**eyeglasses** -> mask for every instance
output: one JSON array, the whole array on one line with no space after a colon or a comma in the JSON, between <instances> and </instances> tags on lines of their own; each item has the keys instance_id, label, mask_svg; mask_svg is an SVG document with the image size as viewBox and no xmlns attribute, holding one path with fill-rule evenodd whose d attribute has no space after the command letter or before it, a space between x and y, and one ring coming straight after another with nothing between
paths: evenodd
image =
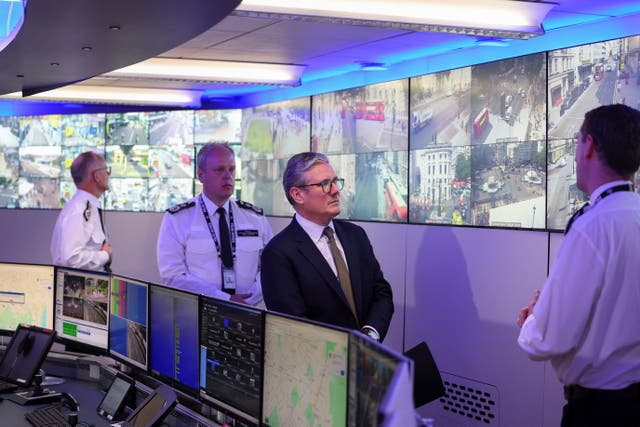
<instances>
[{"instance_id":1,"label":"eyeglasses","mask_svg":"<svg viewBox=\"0 0 640 427\"><path fill-rule=\"evenodd\" d=\"M296 186L299 187L320 186L324 193L330 193L334 183L338 190L342 190L344 183L344 178L337 178L331 179L333 180L327 179L322 181L318 183L307 184Z\"/></svg>"},{"instance_id":2,"label":"eyeglasses","mask_svg":"<svg viewBox=\"0 0 640 427\"><path fill-rule=\"evenodd\" d=\"M100 168L93 170L93 172L95 172L106 171L107 175L111 175L111 166L107 166Z\"/></svg>"}]
</instances>

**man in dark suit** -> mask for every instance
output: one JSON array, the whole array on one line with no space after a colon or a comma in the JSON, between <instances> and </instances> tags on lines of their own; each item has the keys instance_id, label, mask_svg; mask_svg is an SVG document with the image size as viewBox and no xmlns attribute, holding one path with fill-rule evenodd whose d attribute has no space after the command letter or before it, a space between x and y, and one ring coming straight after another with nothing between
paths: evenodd
<instances>
[{"instance_id":1,"label":"man in dark suit","mask_svg":"<svg viewBox=\"0 0 640 427\"><path fill-rule=\"evenodd\" d=\"M340 213L340 192L345 181L337 177L326 156L318 153L306 152L295 155L288 162L282 179L286 197L297 212L290 224L267 244L262 254L261 279L264 299L268 309L348 328L360 330L381 342L387 332L394 309L391 287L384 277L365 231L357 225L332 219Z\"/></svg>"}]
</instances>

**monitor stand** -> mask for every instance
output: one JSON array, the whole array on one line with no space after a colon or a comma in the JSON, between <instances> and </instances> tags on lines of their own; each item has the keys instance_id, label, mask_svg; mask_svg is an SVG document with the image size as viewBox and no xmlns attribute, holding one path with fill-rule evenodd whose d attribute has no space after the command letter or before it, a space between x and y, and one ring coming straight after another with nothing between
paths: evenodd
<instances>
[{"instance_id":1,"label":"monitor stand","mask_svg":"<svg viewBox=\"0 0 640 427\"><path fill-rule=\"evenodd\" d=\"M33 390L15 393L7 398L10 400L21 405L32 405L61 401L62 394L52 390L42 388L43 381L47 375L41 370L35 375L33 380L34 384Z\"/></svg>"}]
</instances>

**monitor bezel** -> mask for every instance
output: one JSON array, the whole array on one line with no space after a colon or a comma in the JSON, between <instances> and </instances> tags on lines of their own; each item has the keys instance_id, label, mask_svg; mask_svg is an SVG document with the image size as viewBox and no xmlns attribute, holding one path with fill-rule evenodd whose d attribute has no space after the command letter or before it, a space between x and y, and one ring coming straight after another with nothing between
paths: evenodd
<instances>
[{"instance_id":1,"label":"monitor bezel","mask_svg":"<svg viewBox=\"0 0 640 427\"><path fill-rule=\"evenodd\" d=\"M203 304L208 301L212 301L216 304L239 309L246 312L252 312L260 315L260 319L262 330L260 337L260 351L261 349L260 366L261 372L260 377L258 409L257 416L234 406L234 402L223 400L216 396L213 396L207 392L201 381L199 381L199 398L204 401L208 402L245 419L245 420L259 425L262 413L264 366L264 340L265 310L244 304L236 303L229 300L224 300L209 296L200 294L198 310L199 316L199 354L202 355L202 351L205 347L202 342L201 333L202 322L201 320ZM198 360L202 369L202 358ZM202 378L202 373L200 372L199 378Z\"/></svg>"},{"instance_id":2,"label":"monitor bezel","mask_svg":"<svg viewBox=\"0 0 640 427\"><path fill-rule=\"evenodd\" d=\"M200 295L193 292L167 286L154 283L149 283L149 291L148 295L149 303L149 309L148 324L149 328L148 339L149 356L148 361L148 373L151 377L155 378L189 396L198 399L200 398L200 377L199 373L200 359L200 316L199 312L200 308ZM181 293L192 296L196 299L196 303L197 309L196 318L198 341L196 352L198 371L196 389L174 378L154 370L152 366L153 360L153 356L151 349L153 340L152 336L151 311L151 296L153 289L161 289Z\"/></svg>"},{"instance_id":3,"label":"monitor bezel","mask_svg":"<svg viewBox=\"0 0 640 427\"><path fill-rule=\"evenodd\" d=\"M2 377L7 381L14 383L19 386L26 387L30 386L37 372L46 358L52 346L55 339L56 333L55 329L43 328L38 326L19 323L15 330L11 340L7 346L0 360L0 366L2 366L7 358L19 352L22 344L17 341L20 334L26 334L35 333L36 337L41 337L42 344L41 352L36 359L37 363L33 364L32 369L28 371L28 375L23 379L18 378ZM14 351L13 346L19 346Z\"/></svg>"},{"instance_id":4,"label":"monitor bezel","mask_svg":"<svg viewBox=\"0 0 640 427\"><path fill-rule=\"evenodd\" d=\"M345 426L349 418L348 396L350 381L349 375L350 367L349 348L351 341L350 334L355 331L347 328L318 321L281 312L265 310L264 321L263 346L265 348L267 321L268 317L277 317L312 325L339 332L346 334L347 342L347 370L345 374L346 376L346 392L347 402L345 402L345 406L346 410L345 415ZM266 362L266 347L263 352L263 358L262 362L263 366L262 385L263 394L262 392L261 413L260 422L265 425L265 406L264 401L265 397L264 388L264 384L265 378L264 369Z\"/></svg>"},{"instance_id":5,"label":"monitor bezel","mask_svg":"<svg viewBox=\"0 0 640 427\"><path fill-rule=\"evenodd\" d=\"M106 330L107 334L107 339L106 348L101 347L67 337L62 335L62 332L57 330L56 323L60 316L54 315L54 329L57 333L56 342L65 345L65 351L84 353L88 354L105 356L109 355L109 331L111 296L111 283L112 275L108 273L96 271L79 269L63 266L56 265L54 276L54 304L57 304L56 298L57 292L57 286L58 274L60 271L80 273L80 275L85 274L104 277L108 280L107 320ZM58 307L56 306L54 310Z\"/></svg>"},{"instance_id":6,"label":"monitor bezel","mask_svg":"<svg viewBox=\"0 0 640 427\"><path fill-rule=\"evenodd\" d=\"M147 375L149 368L149 310L149 282L142 280L133 278L119 274L111 274L110 291L110 299L113 295L112 292L114 279L120 279L127 282L132 282L137 285L144 285L146 288L146 330L146 364L145 366L134 360L113 350L111 344L111 327L112 323L110 318L109 323L109 349L108 356L119 362ZM111 316L112 305L110 300L110 308L109 315Z\"/></svg>"},{"instance_id":7,"label":"monitor bezel","mask_svg":"<svg viewBox=\"0 0 640 427\"><path fill-rule=\"evenodd\" d=\"M45 329L50 329L55 330L55 268L52 264L36 263L15 262L9 261L0 262L0 266L5 265L18 265L23 266L46 267L50 267L53 271L53 279L51 284L52 290L52 300L51 298L52 308L51 312L48 316L47 322L50 322L50 327L46 326L32 325ZM0 328L0 336L6 336L11 337L16 330L17 326L24 322L18 322L13 329L8 329Z\"/></svg>"}]
</instances>

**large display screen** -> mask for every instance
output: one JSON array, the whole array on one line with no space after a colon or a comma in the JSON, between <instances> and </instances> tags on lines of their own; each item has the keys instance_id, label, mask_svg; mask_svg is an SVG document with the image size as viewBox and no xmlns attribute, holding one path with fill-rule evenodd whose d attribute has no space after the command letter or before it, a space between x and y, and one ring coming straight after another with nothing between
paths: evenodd
<instances>
[{"instance_id":1,"label":"large display screen","mask_svg":"<svg viewBox=\"0 0 640 427\"><path fill-rule=\"evenodd\" d=\"M345 330L307 322L302 320L267 312L265 319L264 380L262 422L269 427L314 425L333 426L345 426L347 421L347 394L349 333Z\"/></svg>"},{"instance_id":2,"label":"large display screen","mask_svg":"<svg viewBox=\"0 0 640 427\"><path fill-rule=\"evenodd\" d=\"M598 106L616 103L621 103L640 109L640 56L640 35L568 48L548 52L548 97L549 101L548 116L547 155L548 178L547 197L547 229L564 229L569 218L589 197L576 187L575 149L576 143L575 135L579 130L586 112Z\"/></svg>"},{"instance_id":3,"label":"large display screen","mask_svg":"<svg viewBox=\"0 0 640 427\"><path fill-rule=\"evenodd\" d=\"M411 222L527 228L544 228L546 170L544 134L545 128L545 94L543 90L546 76L545 53L540 53L412 78L410 111L412 115L410 148L409 208Z\"/></svg>"},{"instance_id":4,"label":"large display screen","mask_svg":"<svg viewBox=\"0 0 640 427\"><path fill-rule=\"evenodd\" d=\"M44 328L53 329L54 309L54 266L27 264L0 263L0 331L12 333L20 323L38 326Z\"/></svg>"},{"instance_id":5,"label":"large display screen","mask_svg":"<svg viewBox=\"0 0 640 427\"><path fill-rule=\"evenodd\" d=\"M148 288L147 283L113 275L111 279L111 297L109 327L109 355L130 365L146 371L148 367Z\"/></svg>"},{"instance_id":6,"label":"large display screen","mask_svg":"<svg viewBox=\"0 0 640 427\"><path fill-rule=\"evenodd\" d=\"M200 301L200 389L202 397L214 403L229 405L244 418L257 424L260 416L262 389L262 372L264 315L262 311L248 306L201 296Z\"/></svg>"},{"instance_id":7,"label":"large display screen","mask_svg":"<svg viewBox=\"0 0 640 427\"><path fill-rule=\"evenodd\" d=\"M109 302L110 276L106 274L60 267L56 267L55 286L56 290L55 299L56 306L55 319L55 328L58 338L66 342L71 342L72 349L102 354L107 354L108 344Z\"/></svg>"},{"instance_id":8,"label":"large display screen","mask_svg":"<svg viewBox=\"0 0 640 427\"><path fill-rule=\"evenodd\" d=\"M157 285L149 285L150 299L149 328L150 332L150 372L164 380L169 380L170 384L182 388L186 387L195 393L198 389L198 357L199 353L198 302L198 296L190 293Z\"/></svg>"},{"instance_id":9,"label":"large display screen","mask_svg":"<svg viewBox=\"0 0 640 427\"><path fill-rule=\"evenodd\" d=\"M306 97L249 108L242 110L242 148L240 158L242 162L242 199L264 209L265 214L289 216L293 213L293 209L287 201L282 188L282 174L287 161L294 154L309 150L310 142L310 98Z\"/></svg>"}]
</instances>

